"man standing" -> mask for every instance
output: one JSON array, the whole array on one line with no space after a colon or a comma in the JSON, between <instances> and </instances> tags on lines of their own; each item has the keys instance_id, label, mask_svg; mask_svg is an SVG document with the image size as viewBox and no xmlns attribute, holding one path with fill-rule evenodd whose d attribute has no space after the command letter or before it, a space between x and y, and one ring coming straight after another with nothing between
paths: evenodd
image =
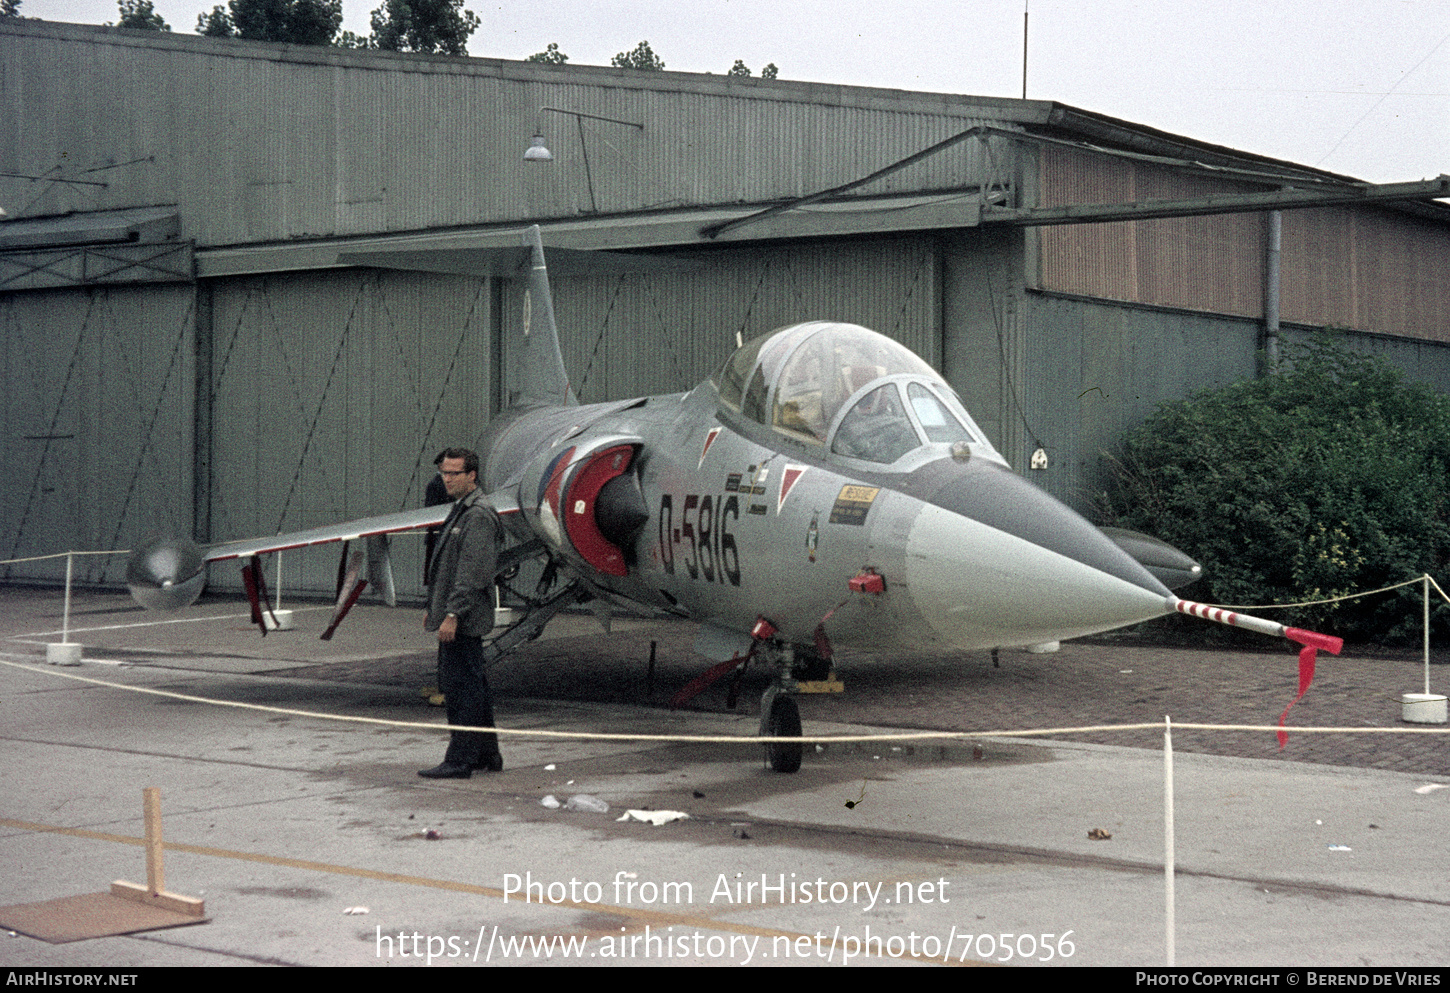
<instances>
[{"instance_id":1,"label":"man standing","mask_svg":"<svg viewBox=\"0 0 1450 993\"><path fill-rule=\"evenodd\" d=\"M442 453L438 471L454 504L434 551L428 575L429 597L425 629L438 632L438 687L445 696L449 725L494 727L491 696L485 675L481 639L493 628L494 610L493 584L496 576L501 527L477 483L478 457L472 450L451 447ZM443 763L418 774L430 779L469 778L475 769L501 772L503 765L495 734L453 731Z\"/></svg>"}]
</instances>

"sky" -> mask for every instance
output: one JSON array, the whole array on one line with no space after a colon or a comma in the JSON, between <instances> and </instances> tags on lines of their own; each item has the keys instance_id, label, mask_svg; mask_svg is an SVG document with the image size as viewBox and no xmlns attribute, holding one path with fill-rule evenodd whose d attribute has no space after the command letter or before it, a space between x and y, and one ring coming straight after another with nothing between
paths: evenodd
<instances>
[{"instance_id":1,"label":"sky","mask_svg":"<svg viewBox=\"0 0 1450 993\"><path fill-rule=\"evenodd\" d=\"M464 0L483 22L469 44L471 55L519 60L556 42L573 64L608 65L611 57L646 39L669 70L725 73L738 58L757 74L766 63L777 64L781 79L1002 97L1022 96L1024 5L1029 18L1025 93L1192 138L1377 182L1405 182L1450 173L1450 0L1025 0L678 0ZM115 0L22 0L21 15L96 25L119 17ZM154 0L155 9L175 31L190 33L216 0ZM381 0L344 0L344 28L366 35L369 12Z\"/></svg>"}]
</instances>

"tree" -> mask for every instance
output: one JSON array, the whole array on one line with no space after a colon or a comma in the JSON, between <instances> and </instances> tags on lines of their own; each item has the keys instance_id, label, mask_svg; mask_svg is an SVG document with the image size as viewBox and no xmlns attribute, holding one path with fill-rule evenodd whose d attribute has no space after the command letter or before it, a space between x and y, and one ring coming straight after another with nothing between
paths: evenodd
<instances>
[{"instance_id":1,"label":"tree","mask_svg":"<svg viewBox=\"0 0 1450 993\"><path fill-rule=\"evenodd\" d=\"M209 37L236 37L236 29L226 9L219 5L213 7L212 11L208 14L199 15L196 27L196 33Z\"/></svg>"},{"instance_id":2,"label":"tree","mask_svg":"<svg viewBox=\"0 0 1450 993\"><path fill-rule=\"evenodd\" d=\"M570 58L560 51L557 43L550 43L545 51L528 56L524 61L549 64L566 64Z\"/></svg>"},{"instance_id":3,"label":"tree","mask_svg":"<svg viewBox=\"0 0 1450 993\"><path fill-rule=\"evenodd\" d=\"M622 52L615 55L611 61L611 65L615 67L639 69L649 71L661 71L665 70L665 63L652 51L647 40L641 42L630 52Z\"/></svg>"},{"instance_id":4,"label":"tree","mask_svg":"<svg viewBox=\"0 0 1450 993\"><path fill-rule=\"evenodd\" d=\"M1102 502L1106 522L1144 531L1179 547L1204 565L1204 578L1190 590L1194 600L1233 605L1319 600L1387 586L1429 572L1444 586L1450 576L1450 399L1418 384L1410 384L1389 364L1347 351L1326 340L1292 352L1292 365L1280 374L1235 384L1165 406L1126 437L1122 457L1114 463L1115 484ZM1296 609L1275 617L1291 625L1328 629L1345 637L1387 642L1418 636L1421 608L1418 586L1393 593ZM1450 609L1442 604L1432 614L1438 631L1445 631Z\"/></svg>"},{"instance_id":5,"label":"tree","mask_svg":"<svg viewBox=\"0 0 1450 993\"><path fill-rule=\"evenodd\" d=\"M385 5L371 13L372 36L370 46L389 51L409 51L463 56L467 54L467 41L481 24L477 14L463 9L463 0L385 0Z\"/></svg>"},{"instance_id":6,"label":"tree","mask_svg":"<svg viewBox=\"0 0 1450 993\"><path fill-rule=\"evenodd\" d=\"M118 0L118 5L121 16L116 26L123 28L169 32L171 28L154 9L151 0Z\"/></svg>"},{"instance_id":7,"label":"tree","mask_svg":"<svg viewBox=\"0 0 1450 993\"><path fill-rule=\"evenodd\" d=\"M337 35L342 19L341 0L229 0L229 12L216 5L209 14L199 15L196 32L211 37L239 37L243 39L309 45L330 45Z\"/></svg>"},{"instance_id":8,"label":"tree","mask_svg":"<svg viewBox=\"0 0 1450 993\"><path fill-rule=\"evenodd\" d=\"M750 77L752 73L742 60L737 59L726 75L734 77ZM777 79L778 69L774 63L769 63L762 70L760 79Z\"/></svg>"},{"instance_id":9,"label":"tree","mask_svg":"<svg viewBox=\"0 0 1450 993\"><path fill-rule=\"evenodd\" d=\"M20 18L19 10L21 5L21 0L0 0L0 20Z\"/></svg>"}]
</instances>

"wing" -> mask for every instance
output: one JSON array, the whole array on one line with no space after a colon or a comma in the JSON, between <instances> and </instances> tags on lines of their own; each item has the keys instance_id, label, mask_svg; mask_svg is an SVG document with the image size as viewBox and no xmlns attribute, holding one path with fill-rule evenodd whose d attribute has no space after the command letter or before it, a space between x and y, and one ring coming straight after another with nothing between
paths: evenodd
<instances>
[{"instance_id":1,"label":"wing","mask_svg":"<svg viewBox=\"0 0 1450 993\"><path fill-rule=\"evenodd\" d=\"M260 554L316 545L417 530L442 524L447 518L452 507L451 503L421 509L375 516L354 521L261 538L251 539L209 546L204 552L205 561L210 562L249 557Z\"/></svg>"},{"instance_id":2,"label":"wing","mask_svg":"<svg viewBox=\"0 0 1450 993\"><path fill-rule=\"evenodd\" d=\"M397 604L391 565L388 535L442 525L447 519L453 507L451 502L442 505L376 516L343 523L270 536L208 546L201 554L205 562L246 560L242 573L252 610L253 620L265 634L268 628L264 615L270 611L266 589L258 558L262 554L337 542L344 542L344 552L339 563L336 606L331 622L321 637L328 641L370 581L390 607ZM518 512L517 501L506 494L496 494L488 499L500 515ZM367 578L363 580L363 552L357 549L349 557L346 544L359 539L366 541Z\"/></svg>"}]
</instances>

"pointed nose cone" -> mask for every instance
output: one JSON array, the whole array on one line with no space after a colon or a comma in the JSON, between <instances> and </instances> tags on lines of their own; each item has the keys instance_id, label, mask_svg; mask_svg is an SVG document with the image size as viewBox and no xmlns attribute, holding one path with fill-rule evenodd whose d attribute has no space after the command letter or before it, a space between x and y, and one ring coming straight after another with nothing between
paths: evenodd
<instances>
[{"instance_id":1,"label":"pointed nose cone","mask_svg":"<svg viewBox=\"0 0 1450 993\"><path fill-rule=\"evenodd\" d=\"M933 475L917 481L920 494L928 504L910 528L907 553L907 578L913 603L940 639L965 648L1031 644L1071 638L1132 624L1168 613L1169 590L1092 524L1039 488L997 464L977 460L954 468L937 464Z\"/></svg>"}]
</instances>

